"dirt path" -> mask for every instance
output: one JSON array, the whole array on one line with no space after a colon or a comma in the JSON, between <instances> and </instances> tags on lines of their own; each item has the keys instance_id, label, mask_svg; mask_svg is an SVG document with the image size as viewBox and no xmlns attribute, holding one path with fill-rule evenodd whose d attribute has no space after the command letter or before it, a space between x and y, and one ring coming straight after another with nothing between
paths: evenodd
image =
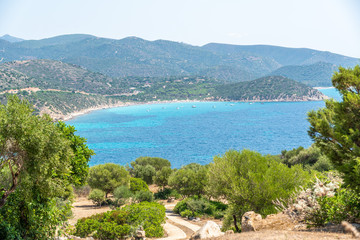
<instances>
[{"instance_id":1,"label":"dirt path","mask_svg":"<svg viewBox=\"0 0 360 240\"><path fill-rule=\"evenodd\" d=\"M72 218L67 222L71 225L74 225L77 221L79 219L84 217L88 217L92 215L105 212L111 210L108 206L100 207L95 206L92 202L93 201L86 199L88 198L78 198L73 204L73 210L72 208L73 214L73 218Z\"/></svg>"},{"instance_id":2,"label":"dirt path","mask_svg":"<svg viewBox=\"0 0 360 240\"><path fill-rule=\"evenodd\" d=\"M166 216L167 218L165 226L164 224L164 229L167 233L167 237L159 239L160 240L170 240L183 239L187 239L195 232L199 229L200 229L200 226L191 223L185 220L180 216L179 215L174 213L172 209L176 206L173 204L169 204L171 205L165 205L166 211Z\"/></svg>"}]
</instances>

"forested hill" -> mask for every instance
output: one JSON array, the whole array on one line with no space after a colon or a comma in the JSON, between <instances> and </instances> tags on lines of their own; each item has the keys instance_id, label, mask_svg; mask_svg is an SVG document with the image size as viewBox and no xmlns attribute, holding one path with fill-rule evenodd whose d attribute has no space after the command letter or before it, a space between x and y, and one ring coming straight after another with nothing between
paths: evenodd
<instances>
[{"instance_id":1,"label":"forested hill","mask_svg":"<svg viewBox=\"0 0 360 240\"><path fill-rule=\"evenodd\" d=\"M320 92L314 89L303 84L282 76L269 76L250 81L223 85L216 87L214 95L215 99L219 99L237 101L296 101L319 100L324 99L325 96Z\"/></svg>"},{"instance_id":2,"label":"forested hill","mask_svg":"<svg viewBox=\"0 0 360 240\"><path fill-rule=\"evenodd\" d=\"M0 61L5 62L16 60L43 59L51 59L81 66L91 71L101 73L111 77L127 77L131 76L142 77L196 76L203 76L229 82L238 82L252 80L269 74L282 67L291 65L298 66L313 64L320 62L337 66L352 66L359 63L358 59L344 56L337 54L309 49L297 49L263 45L245 46L212 43L201 47L175 42L162 40L150 41L134 37L130 37L118 40L102 38L83 34L75 34L71 35L65 35L39 40L25 40L18 42L11 42L0 39ZM333 73L327 68L320 66L321 70L315 69L314 74L310 73L310 77L314 77L316 82L313 84L318 86L332 84L330 79L315 79L319 74L318 71L328 74ZM309 80L298 77L298 81L305 82ZM296 74L292 68L288 74Z\"/></svg>"}]
</instances>

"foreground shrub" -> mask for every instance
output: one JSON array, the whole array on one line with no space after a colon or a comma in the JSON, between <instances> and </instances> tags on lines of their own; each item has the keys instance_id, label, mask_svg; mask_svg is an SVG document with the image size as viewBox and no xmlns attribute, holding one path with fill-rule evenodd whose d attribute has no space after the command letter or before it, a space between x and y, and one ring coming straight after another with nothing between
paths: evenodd
<instances>
[{"instance_id":1,"label":"foreground shrub","mask_svg":"<svg viewBox=\"0 0 360 240\"><path fill-rule=\"evenodd\" d=\"M341 221L356 222L354 221L360 218L360 197L354 190L340 187L342 183L342 179L336 175L330 173L324 178L318 179L312 187L300 193L294 205L292 205L289 209L295 209L296 214L291 215L301 217L297 220L303 220L310 224L318 226L323 226L329 223L341 223Z\"/></svg>"},{"instance_id":2,"label":"foreground shrub","mask_svg":"<svg viewBox=\"0 0 360 240\"><path fill-rule=\"evenodd\" d=\"M79 219L75 226L76 229L74 234L81 237L86 237L92 234L96 238L101 240L114 239L120 239L133 235L133 230L139 228L141 225L144 229L147 237L159 237L163 236L164 232L162 225L165 221L165 207L157 203L142 202L142 203L128 205L119 210L115 210L104 213L91 216L91 217Z\"/></svg>"},{"instance_id":3,"label":"foreground shrub","mask_svg":"<svg viewBox=\"0 0 360 240\"><path fill-rule=\"evenodd\" d=\"M135 195L135 200L139 202L152 202L154 201L154 197L152 192L148 191L138 191Z\"/></svg>"},{"instance_id":4,"label":"foreground shrub","mask_svg":"<svg viewBox=\"0 0 360 240\"><path fill-rule=\"evenodd\" d=\"M276 201L279 210L287 214L292 218L299 222L305 222L308 224L318 226L323 226L329 223L340 223L344 220L352 222L360 218L360 196L353 190L339 187L344 183L337 173L330 172L325 176L321 176L308 188L299 192L294 199L285 204L281 201Z\"/></svg>"},{"instance_id":5,"label":"foreground shrub","mask_svg":"<svg viewBox=\"0 0 360 240\"><path fill-rule=\"evenodd\" d=\"M99 189L93 189L90 193L88 199L93 201L93 203L99 206L101 206L101 205L104 200L105 193L101 190Z\"/></svg>"},{"instance_id":6,"label":"foreground shrub","mask_svg":"<svg viewBox=\"0 0 360 240\"><path fill-rule=\"evenodd\" d=\"M209 176L208 193L210 193L215 197L226 199L231 207L227 214L227 221L224 222L225 227L230 227L230 220L233 220L233 224L237 231L240 231L236 223L246 211L254 211L265 216L277 212L273 201L279 198L286 199L290 198L295 189L309 183L311 179L309 172L303 170L302 167L297 165L290 168L284 164L280 163L274 158L270 156L264 156L259 153L248 150L244 150L240 152L232 150L227 152L222 156L216 156L213 163L210 164L209 171Z\"/></svg>"},{"instance_id":7,"label":"foreground shrub","mask_svg":"<svg viewBox=\"0 0 360 240\"><path fill-rule=\"evenodd\" d=\"M220 202L212 201L199 197L190 197L178 202L173 211L179 214L183 217L194 217L201 216L205 215L210 216L217 218L222 218L224 215L226 208L227 210L227 205Z\"/></svg>"}]
</instances>

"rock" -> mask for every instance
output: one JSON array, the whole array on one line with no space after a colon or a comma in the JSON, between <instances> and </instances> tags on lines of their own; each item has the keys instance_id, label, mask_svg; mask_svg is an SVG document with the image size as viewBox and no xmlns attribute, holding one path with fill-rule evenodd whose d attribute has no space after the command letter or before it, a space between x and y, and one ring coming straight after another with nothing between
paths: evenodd
<instances>
[{"instance_id":1,"label":"rock","mask_svg":"<svg viewBox=\"0 0 360 240\"><path fill-rule=\"evenodd\" d=\"M229 235L234 234L234 231L232 230L227 230L225 233L225 235Z\"/></svg>"},{"instance_id":2,"label":"rock","mask_svg":"<svg viewBox=\"0 0 360 240\"><path fill-rule=\"evenodd\" d=\"M195 239L203 239L207 238L218 237L224 235L220 228L215 222L211 221L207 221L205 225L203 226L197 231L192 235L190 239L194 240Z\"/></svg>"},{"instance_id":3,"label":"rock","mask_svg":"<svg viewBox=\"0 0 360 240\"><path fill-rule=\"evenodd\" d=\"M257 214L253 211L249 211L251 212L247 212L242 216L241 225L241 231L244 232L254 231L258 230L256 228L257 223L261 221L262 219L261 215L259 214Z\"/></svg>"},{"instance_id":4,"label":"rock","mask_svg":"<svg viewBox=\"0 0 360 240\"><path fill-rule=\"evenodd\" d=\"M175 201L175 197L169 197L167 200L168 203L171 203Z\"/></svg>"},{"instance_id":5,"label":"rock","mask_svg":"<svg viewBox=\"0 0 360 240\"><path fill-rule=\"evenodd\" d=\"M193 219L192 220L192 221L197 222L201 221L200 220L200 218L195 218Z\"/></svg>"},{"instance_id":6,"label":"rock","mask_svg":"<svg viewBox=\"0 0 360 240\"><path fill-rule=\"evenodd\" d=\"M135 237L135 239L140 239L138 240L142 239L145 239L145 234L146 236L145 232L141 226L136 232Z\"/></svg>"}]
</instances>

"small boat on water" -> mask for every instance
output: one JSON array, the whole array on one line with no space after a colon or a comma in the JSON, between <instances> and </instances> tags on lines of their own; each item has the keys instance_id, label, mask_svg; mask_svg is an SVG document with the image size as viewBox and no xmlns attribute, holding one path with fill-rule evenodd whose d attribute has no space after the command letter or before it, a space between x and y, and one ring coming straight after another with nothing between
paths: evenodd
<instances>
[{"instance_id":1,"label":"small boat on water","mask_svg":"<svg viewBox=\"0 0 360 240\"><path fill-rule=\"evenodd\" d=\"M212 108L216 108L216 105L213 105Z\"/></svg>"},{"instance_id":2,"label":"small boat on water","mask_svg":"<svg viewBox=\"0 0 360 240\"><path fill-rule=\"evenodd\" d=\"M249 102L249 104L253 104L253 102Z\"/></svg>"},{"instance_id":3,"label":"small boat on water","mask_svg":"<svg viewBox=\"0 0 360 240\"><path fill-rule=\"evenodd\" d=\"M196 105L192 105L192 108L196 108Z\"/></svg>"},{"instance_id":4,"label":"small boat on water","mask_svg":"<svg viewBox=\"0 0 360 240\"><path fill-rule=\"evenodd\" d=\"M230 104L230 106L234 106L234 104Z\"/></svg>"}]
</instances>

